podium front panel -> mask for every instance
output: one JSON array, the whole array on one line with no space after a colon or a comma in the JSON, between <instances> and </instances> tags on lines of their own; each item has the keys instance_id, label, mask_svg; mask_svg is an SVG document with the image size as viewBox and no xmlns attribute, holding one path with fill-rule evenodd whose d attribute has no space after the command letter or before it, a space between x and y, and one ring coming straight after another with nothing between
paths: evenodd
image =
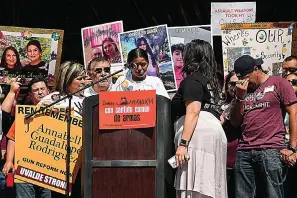
<instances>
[{"instance_id":1,"label":"podium front panel","mask_svg":"<svg viewBox=\"0 0 297 198\"><path fill-rule=\"evenodd\" d=\"M173 144L173 133L170 118L170 100L161 96L157 96L157 118L156 127L143 129L109 130L99 130L98 96L92 96L84 99L83 118L83 143L82 182L82 197L89 198L140 198L170 198L175 196L173 185L174 178L173 175L173 170L170 166L167 161L170 157L174 155Z\"/></svg>"}]
</instances>

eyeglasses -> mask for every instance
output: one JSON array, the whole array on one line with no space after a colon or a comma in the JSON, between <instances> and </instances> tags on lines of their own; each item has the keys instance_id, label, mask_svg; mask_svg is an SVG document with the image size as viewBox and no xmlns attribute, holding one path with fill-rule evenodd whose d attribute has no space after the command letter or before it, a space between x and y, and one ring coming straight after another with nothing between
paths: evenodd
<instances>
[{"instance_id":1,"label":"eyeglasses","mask_svg":"<svg viewBox=\"0 0 297 198\"><path fill-rule=\"evenodd\" d=\"M292 86L297 86L297 79L291 79L293 80L288 80Z\"/></svg>"},{"instance_id":2,"label":"eyeglasses","mask_svg":"<svg viewBox=\"0 0 297 198\"><path fill-rule=\"evenodd\" d=\"M95 71L97 74L101 74L103 70L105 73L110 73L110 68L109 67L105 67L103 68L96 68Z\"/></svg>"}]
</instances>

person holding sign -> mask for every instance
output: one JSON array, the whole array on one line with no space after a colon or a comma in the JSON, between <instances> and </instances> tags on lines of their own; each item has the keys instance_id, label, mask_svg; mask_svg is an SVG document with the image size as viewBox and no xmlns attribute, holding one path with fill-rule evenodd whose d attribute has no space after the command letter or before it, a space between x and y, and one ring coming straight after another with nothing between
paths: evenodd
<instances>
[{"instance_id":1,"label":"person holding sign","mask_svg":"<svg viewBox=\"0 0 297 198\"><path fill-rule=\"evenodd\" d=\"M262 68L263 60L254 58L247 55L243 55L234 62L234 70L239 80L236 84L234 100L233 99L230 115L230 121L234 127L241 127L241 136L239 139L234 169L235 187L235 197L246 198L258 197L273 198L284 198L284 182L287 170L283 163L292 166L296 163L297 151L297 99L292 87L288 81L279 76L270 76L265 73ZM286 147L285 140L285 136L286 132L283 119L285 112L288 112L290 120L289 126L290 136L289 144Z\"/></svg>"},{"instance_id":2,"label":"person holding sign","mask_svg":"<svg viewBox=\"0 0 297 198\"><path fill-rule=\"evenodd\" d=\"M41 198L50 198L51 194L50 190L28 183L17 180L15 186L16 184L16 198L22 198L35 197L39 193ZM2 171L6 177L10 172L10 171L14 172L14 165L13 163L15 151L15 123L13 123L7 135L8 139L6 162ZM49 91L46 82L43 78L33 78L30 83L29 86L30 95L35 106L39 103L42 98L49 94ZM2 106L6 112L10 112L13 104L14 98L15 93L18 88L17 84L15 83L11 85L11 92L5 99ZM19 141L18 144L22 144Z\"/></svg>"},{"instance_id":3,"label":"person holding sign","mask_svg":"<svg viewBox=\"0 0 297 198\"><path fill-rule=\"evenodd\" d=\"M175 156L178 167L176 174L175 183L177 198L227 198L226 167L227 145L227 139L220 120L222 112L221 107L222 98L221 96L222 88L217 75L217 65L211 45L207 42L202 40L196 39L187 44L184 49L184 66L182 72L188 76L181 82L179 89L172 100L172 109L176 111L172 117L176 119L174 124L176 152Z\"/></svg>"},{"instance_id":4,"label":"person holding sign","mask_svg":"<svg viewBox=\"0 0 297 198\"><path fill-rule=\"evenodd\" d=\"M126 76L121 76L117 79L116 83L112 86L111 91L127 91L150 90L156 90L156 95L161 95L167 98L169 98L169 96L161 80L157 77L152 76L148 76L146 73L148 68L149 63L149 59L146 51L140 48L138 48L131 50L128 54L128 56L127 63L130 70L124 75Z\"/></svg>"}]
</instances>

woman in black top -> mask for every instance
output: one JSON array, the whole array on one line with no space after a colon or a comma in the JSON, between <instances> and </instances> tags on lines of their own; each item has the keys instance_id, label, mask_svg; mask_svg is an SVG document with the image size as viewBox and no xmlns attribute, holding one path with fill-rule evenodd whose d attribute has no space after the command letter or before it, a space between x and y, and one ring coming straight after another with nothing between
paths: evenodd
<instances>
[{"instance_id":1,"label":"woman in black top","mask_svg":"<svg viewBox=\"0 0 297 198\"><path fill-rule=\"evenodd\" d=\"M225 134L220 121L221 109L221 85L217 77L217 65L211 45L207 42L198 39L192 41L186 45L183 56L184 66L183 71L187 76L181 83L177 92L172 101L172 108L175 113L173 117L176 121L174 124L175 132L175 143L177 147L176 154L176 159L179 166L176 175L175 186L178 198L193 198L214 197L216 198L227 197L226 182L226 163L227 141Z\"/></svg>"}]
</instances>

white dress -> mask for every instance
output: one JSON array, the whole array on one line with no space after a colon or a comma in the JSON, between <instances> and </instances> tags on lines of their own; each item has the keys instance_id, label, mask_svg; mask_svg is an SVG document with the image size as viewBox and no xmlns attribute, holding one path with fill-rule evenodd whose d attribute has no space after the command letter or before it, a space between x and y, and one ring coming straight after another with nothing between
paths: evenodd
<instances>
[{"instance_id":1,"label":"white dress","mask_svg":"<svg viewBox=\"0 0 297 198\"><path fill-rule=\"evenodd\" d=\"M175 181L175 186L177 194L177 198L227 198L226 166L227 148L227 139L221 124L219 120L212 114L201 110L196 127L188 146L188 153L190 158L187 164L177 168L177 171ZM176 146L180 143L185 117L183 116L174 124L175 136L175 144Z\"/></svg>"}]
</instances>

